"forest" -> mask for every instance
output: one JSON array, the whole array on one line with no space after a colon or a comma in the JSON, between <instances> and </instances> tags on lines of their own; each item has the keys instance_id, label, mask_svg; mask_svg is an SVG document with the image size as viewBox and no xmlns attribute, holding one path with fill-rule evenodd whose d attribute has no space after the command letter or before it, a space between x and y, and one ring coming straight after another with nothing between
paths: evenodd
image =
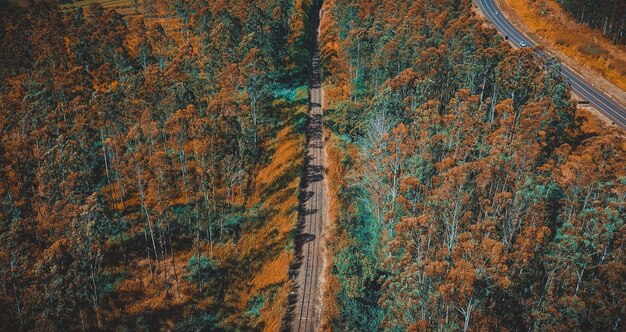
<instances>
[{"instance_id":1,"label":"forest","mask_svg":"<svg viewBox=\"0 0 626 332\"><path fill-rule=\"evenodd\" d=\"M541 60L528 49L514 49L474 13L470 0L379 1L327 0L324 5L320 40L327 108L326 114L332 220L324 328L339 331L619 331L624 329L626 294L625 238L626 146L623 133L617 129L590 126L590 121L578 112L556 59Z\"/></svg>"},{"instance_id":2,"label":"forest","mask_svg":"<svg viewBox=\"0 0 626 332\"><path fill-rule=\"evenodd\" d=\"M291 285L287 272L294 258L294 246L307 98L308 40L307 2L284 0L226 1L145 1L145 14L126 16L97 4L62 11L56 1L38 0L21 3L0 2L0 253L0 331L137 330L276 330L281 326Z\"/></svg>"},{"instance_id":3,"label":"forest","mask_svg":"<svg viewBox=\"0 0 626 332\"><path fill-rule=\"evenodd\" d=\"M626 2L619 0L556 0L568 13L580 23L585 24L593 28L601 31L603 35L608 37L613 43L626 44Z\"/></svg>"},{"instance_id":4,"label":"forest","mask_svg":"<svg viewBox=\"0 0 626 332\"><path fill-rule=\"evenodd\" d=\"M90 0L77 7L66 1L44 0L0 1L0 331L275 331L288 330L287 317L293 294L306 159L310 83L317 2L309 0L135 0L121 12ZM528 48L515 49L477 14L471 0L324 0L318 37L323 79L326 170L329 198L321 331L623 331L626 327L626 141L623 131L578 108L556 58L541 59ZM624 43L623 1L561 0L563 7L582 22L602 30L617 43Z\"/></svg>"}]
</instances>

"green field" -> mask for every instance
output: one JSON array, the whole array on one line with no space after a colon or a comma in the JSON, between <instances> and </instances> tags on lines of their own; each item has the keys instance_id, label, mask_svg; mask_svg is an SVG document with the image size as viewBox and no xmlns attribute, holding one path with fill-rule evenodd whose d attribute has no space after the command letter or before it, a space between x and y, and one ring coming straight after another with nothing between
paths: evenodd
<instances>
[{"instance_id":1,"label":"green field","mask_svg":"<svg viewBox=\"0 0 626 332\"><path fill-rule=\"evenodd\" d=\"M105 8L114 8L120 13L124 15L129 15L141 13L143 9L142 0L79 0L72 3L61 4L60 7L65 10L81 7L86 8L93 3L99 3ZM21 5L27 5L28 2L25 0L8 0Z\"/></svg>"},{"instance_id":2,"label":"green field","mask_svg":"<svg viewBox=\"0 0 626 332\"><path fill-rule=\"evenodd\" d=\"M136 14L141 12L141 2L143 1L137 0L138 1L130 0L82 0L80 1L76 1L71 4L65 4L61 5L61 8L66 9L81 7L87 7L93 3L100 3L103 7L108 8L114 8L120 13L124 15Z\"/></svg>"}]
</instances>

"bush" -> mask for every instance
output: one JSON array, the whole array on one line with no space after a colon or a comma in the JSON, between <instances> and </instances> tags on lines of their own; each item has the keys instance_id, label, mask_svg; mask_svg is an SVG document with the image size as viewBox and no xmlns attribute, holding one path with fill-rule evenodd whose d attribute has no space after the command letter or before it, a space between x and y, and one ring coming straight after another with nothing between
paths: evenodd
<instances>
[{"instance_id":1,"label":"bush","mask_svg":"<svg viewBox=\"0 0 626 332\"><path fill-rule=\"evenodd\" d=\"M205 256L195 257L197 256L193 256L189 259L188 266L188 272L187 277L191 282L196 283L200 285L207 283L210 279L214 278L216 271L215 262L211 259Z\"/></svg>"}]
</instances>

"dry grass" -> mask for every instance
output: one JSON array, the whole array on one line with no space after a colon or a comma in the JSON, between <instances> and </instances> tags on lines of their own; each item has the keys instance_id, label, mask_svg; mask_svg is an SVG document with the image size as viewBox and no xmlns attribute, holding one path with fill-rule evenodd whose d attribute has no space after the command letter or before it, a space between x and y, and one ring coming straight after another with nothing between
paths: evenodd
<instances>
[{"instance_id":1,"label":"dry grass","mask_svg":"<svg viewBox=\"0 0 626 332\"><path fill-rule=\"evenodd\" d=\"M600 114L592 108L583 108L579 107L576 114L577 120L580 124L581 133L586 136L601 136L616 135L615 137L621 138L623 149L626 150L626 137L622 131L614 126L609 125L607 120Z\"/></svg>"},{"instance_id":2,"label":"dry grass","mask_svg":"<svg viewBox=\"0 0 626 332\"><path fill-rule=\"evenodd\" d=\"M255 193L249 204L251 206L259 202L263 202L263 208L271 212L270 221L255 234L247 234L242 237L238 244L244 256L256 251L260 250L266 245L265 240L271 237L276 238L275 241L283 241L296 226L298 215L297 211L300 182L300 176L289 177L288 174L300 173L303 163L303 152L305 139L304 135L295 133L293 127L288 127L279 132L276 140L273 144L276 148L270 163L258 172L256 179Z\"/></svg>"},{"instance_id":3,"label":"dry grass","mask_svg":"<svg viewBox=\"0 0 626 332\"><path fill-rule=\"evenodd\" d=\"M582 108L578 108L576 114L577 120L581 123L580 128L583 133L588 134L595 135L599 135L603 133L606 129L606 123L598 116L588 109Z\"/></svg>"},{"instance_id":4,"label":"dry grass","mask_svg":"<svg viewBox=\"0 0 626 332\"><path fill-rule=\"evenodd\" d=\"M284 309L286 308L288 301L288 296L292 285L288 278L289 267L293 261L294 256L292 252L283 251L272 261L264 265L262 269L257 274L252 281L253 287L252 293L260 293L266 288L279 284L281 288L273 302L263 309L260 316L265 323L265 330L279 330L282 319L285 313Z\"/></svg>"},{"instance_id":5,"label":"dry grass","mask_svg":"<svg viewBox=\"0 0 626 332\"><path fill-rule=\"evenodd\" d=\"M337 143L340 139L327 130L324 131L327 150L326 160L327 164L328 204L328 221L326 225L327 242L329 248L326 252L326 267L324 273L324 277L325 281L323 293L323 302L325 315L322 317L321 328L322 331L331 331L331 326L330 322L338 317L339 311L335 302L336 294L340 287L338 279L331 272L334 243L337 241L336 222L341 212L341 206L338 195L340 190L343 185L344 173L342 162L342 153Z\"/></svg>"},{"instance_id":6,"label":"dry grass","mask_svg":"<svg viewBox=\"0 0 626 332\"><path fill-rule=\"evenodd\" d=\"M268 252L268 248L287 246L288 250L279 251L275 256L267 256L267 261L253 277L250 283L250 290L240 295L238 306L245 306L252 297L264 295L267 289L278 287L272 300L263 306L256 321L263 324L265 331L279 331L288 303L288 297L292 287L292 283L288 277L288 271L295 258L293 247L287 244L292 240L293 230L297 227L300 183L300 176L303 163L305 140L304 134L295 132L294 128L290 126L285 128L279 132L271 147L274 151L270 163L258 172L254 196L250 202L250 206L262 201L263 210L270 211L269 219L258 232L245 234L236 245L237 249L242 257L260 252ZM306 106L298 111L306 113Z\"/></svg>"},{"instance_id":7,"label":"dry grass","mask_svg":"<svg viewBox=\"0 0 626 332\"><path fill-rule=\"evenodd\" d=\"M158 313L169 329L173 329L175 322L179 317L182 308L189 305L192 301L192 295L195 290L193 285L185 281L183 277L187 261L192 253L180 251L175 254L176 265L178 280L178 289L175 280L174 269L169 258L165 269L162 264L153 260L149 263L147 259L137 259L125 266L116 267L112 272L120 272L128 274L117 287L116 296L108 298L107 306L116 313L111 317L117 317L129 315L139 317L147 313L151 314ZM153 279L148 271L148 264L157 269ZM168 292L164 291L167 284Z\"/></svg>"},{"instance_id":8,"label":"dry grass","mask_svg":"<svg viewBox=\"0 0 626 332\"><path fill-rule=\"evenodd\" d=\"M549 0L499 0L502 4L509 8L515 16L521 20L531 33L531 37L541 37L547 44L583 65L598 72L609 81L626 92L626 47L622 45L614 45L598 31L576 23L555 1Z\"/></svg>"}]
</instances>

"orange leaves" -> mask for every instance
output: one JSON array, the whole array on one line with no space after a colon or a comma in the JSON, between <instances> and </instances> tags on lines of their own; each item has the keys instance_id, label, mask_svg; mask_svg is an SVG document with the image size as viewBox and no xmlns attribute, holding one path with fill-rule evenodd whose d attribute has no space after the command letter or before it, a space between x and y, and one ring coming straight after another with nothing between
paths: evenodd
<instances>
[{"instance_id":1,"label":"orange leaves","mask_svg":"<svg viewBox=\"0 0 626 332\"><path fill-rule=\"evenodd\" d=\"M599 269L604 277L606 277L606 281L615 284L623 284L624 280L624 275L626 275L626 264L623 262L612 261L604 265Z\"/></svg>"},{"instance_id":2,"label":"orange leaves","mask_svg":"<svg viewBox=\"0 0 626 332\"><path fill-rule=\"evenodd\" d=\"M620 142L606 136L600 137L580 147L576 150L567 155L570 149L563 149L567 160L561 167L559 181L564 185L571 185L582 184L609 176L625 176L626 170L623 166L626 159L624 156L625 149L618 144Z\"/></svg>"},{"instance_id":3,"label":"orange leaves","mask_svg":"<svg viewBox=\"0 0 626 332\"><path fill-rule=\"evenodd\" d=\"M443 277L448 271L450 266L448 262L446 261L435 261L428 263L426 266L426 271L427 275L435 277Z\"/></svg>"},{"instance_id":4,"label":"orange leaves","mask_svg":"<svg viewBox=\"0 0 626 332\"><path fill-rule=\"evenodd\" d=\"M500 204L506 204L510 203L513 197L513 194L510 192L500 192L495 195L493 199L496 202Z\"/></svg>"},{"instance_id":5,"label":"orange leaves","mask_svg":"<svg viewBox=\"0 0 626 332\"><path fill-rule=\"evenodd\" d=\"M402 235L403 231L411 231L418 230L422 228L426 229L430 227L429 222L430 224L431 220L428 215L421 215L417 217L404 217L400 220L402 221L395 226L399 234Z\"/></svg>"},{"instance_id":6,"label":"orange leaves","mask_svg":"<svg viewBox=\"0 0 626 332\"><path fill-rule=\"evenodd\" d=\"M333 55L336 57L339 53L340 55L340 46L339 42L335 40L330 41L324 45L324 52L325 56Z\"/></svg>"},{"instance_id":7,"label":"orange leaves","mask_svg":"<svg viewBox=\"0 0 626 332\"><path fill-rule=\"evenodd\" d=\"M439 290L442 294L444 298L458 298L462 301L466 297L471 297L474 290L474 283L477 279L477 275L475 270L470 262L463 260L455 262L454 268L451 269L446 279L447 282L443 283L439 288Z\"/></svg>"},{"instance_id":8,"label":"orange leaves","mask_svg":"<svg viewBox=\"0 0 626 332\"><path fill-rule=\"evenodd\" d=\"M417 320L415 323L411 324L408 328L408 332L425 332L431 330L431 329L428 322L424 320Z\"/></svg>"},{"instance_id":9,"label":"orange leaves","mask_svg":"<svg viewBox=\"0 0 626 332\"><path fill-rule=\"evenodd\" d=\"M248 68L248 71L252 70L251 67L253 67L257 66L261 56L260 54L260 50L257 48L252 48L245 56L243 60L241 61L241 65Z\"/></svg>"},{"instance_id":10,"label":"orange leaves","mask_svg":"<svg viewBox=\"0 0 626 332\"><path fill-rule=\"evenodd\" d=\"M421 187L421 183L419 179L413 176L409 175L402 181L400 191L407 191L412 189Z\"/></svg>"},{"instance_id":11,"label":"orange leaves","mask_svg":"<svg viewBox=\"0 0 626 332\"><path fill-rule=\"evenodd\" d=\"M523 228L516 244L515 245L515 249L512 255L523 265L521 266L528 264L535 256L537 252L548 238L547 238L551 233L550 229L545 226L538 227L536 226L529 226Z\"/></svg>"},{"instance_id":12,"label":"orange leaves","mask_svg":"<svg viewBox=\"0 0 626 332\"><path fill-rule=\"evenodd\" d=\"M53 274L58 273L57 269L64 267L58 263L66 260L71 259L71 255L69 251L71 246L71 241L67 238L62 238L57 240L48 247L42 254L42 259L52 270L48 272ZM62 274L66 271L61 271Z\"/></svg>"},{"instance_id":13,"label":"orange leaves","mask_svg":"<svg viewBox=\"0 0 626 332\"><path fill-rule=\"evenodd\" d=\"M450 168L455 164L455 160L454 159L450 157L446 157L440 162L435 165L436 169L440 172L442 173L449 169Z\"/></svg>"}]
</instances>

